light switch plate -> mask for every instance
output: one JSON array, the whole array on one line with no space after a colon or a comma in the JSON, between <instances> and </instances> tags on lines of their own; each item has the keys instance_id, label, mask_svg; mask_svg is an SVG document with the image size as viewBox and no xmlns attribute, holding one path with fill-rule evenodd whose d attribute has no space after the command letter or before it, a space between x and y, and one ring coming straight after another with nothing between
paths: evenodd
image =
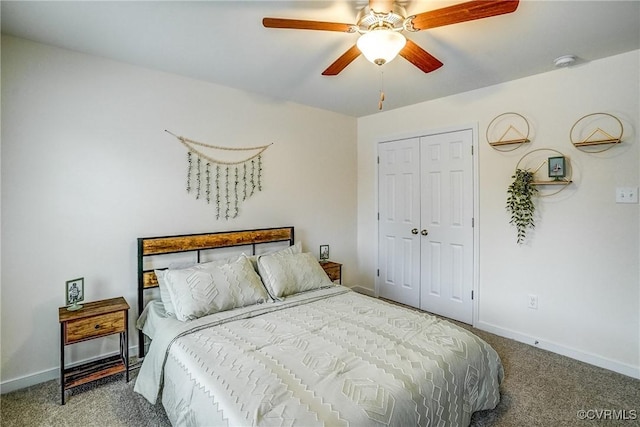
<instances>
[{"instance_id":1,"label":"light switch plate","mask_svg":"<svg viewBox=\"0 0 640 427\"><path fill-rule=\"evenodd\" d=\"M638 203L638 187L616 187L616 203Z\"/></svg>"}]
</instances>

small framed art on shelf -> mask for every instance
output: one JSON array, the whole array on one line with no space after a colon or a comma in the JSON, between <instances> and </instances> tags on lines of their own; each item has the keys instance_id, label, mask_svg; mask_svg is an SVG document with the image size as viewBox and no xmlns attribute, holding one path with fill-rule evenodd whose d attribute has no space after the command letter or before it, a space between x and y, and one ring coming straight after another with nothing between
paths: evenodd
<instances>
[{"instance_id":1,"label":"small framed art on shelf","mask_svg":"<svg viewBox=\"0 0 640 427\"><path fill-rule=\"evenodd\" d=\"M548 174L549 178L554 178L552 179L558 180L566 176L566 172L565 157L563 156L556 157L550 157L548 160Z\"/></svg>"}]
</instances>

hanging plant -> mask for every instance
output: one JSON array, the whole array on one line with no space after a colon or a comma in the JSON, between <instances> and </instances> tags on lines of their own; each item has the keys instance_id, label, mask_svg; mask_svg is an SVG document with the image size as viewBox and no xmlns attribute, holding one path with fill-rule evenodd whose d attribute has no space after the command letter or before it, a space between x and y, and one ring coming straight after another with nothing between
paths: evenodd
<instances>
[{"instance_id":1,"label":"hanging plant","mask_svg":"<svg viewBox=\"0 0 640 427\"><path fill-rule=\"evenodd\" d=\"M533 183L534 172L517 168L512 178L514 179L507 191L508 195L506 209L511 215L510 223L516 227L517 231L517 243L522 244L526 236L527 229L535 227L534 216L535 206L533 202L533 196L538 193L538 189Z\"/></svg>"}]
</instances>

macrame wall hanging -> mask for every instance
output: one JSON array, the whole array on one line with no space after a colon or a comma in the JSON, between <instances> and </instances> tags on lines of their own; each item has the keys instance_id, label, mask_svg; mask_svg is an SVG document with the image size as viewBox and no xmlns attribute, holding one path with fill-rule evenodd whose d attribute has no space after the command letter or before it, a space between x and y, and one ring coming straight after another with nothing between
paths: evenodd
<instances>
[{"instance_id":1,"label":"macrame wall hanging","mask_svg":"<svg viewBox=\"0 0 640 427\"><path fill-rule=\"evenodd\" d=\"M262 154L271 144L262 146L241 148L235 147L227 147L205 144L176 135L166 129L165 131L174 136L188 149L187 156L187 168L186 189L188 193L193 193L196 199L204 199L207 203L215 205L216 219L232 219L239 216L239 204L252 196L255 192L262 191ZM217 158L205 153L205 151L214 153L241 154L241 158Z\"/></svg>"}]
</instances>

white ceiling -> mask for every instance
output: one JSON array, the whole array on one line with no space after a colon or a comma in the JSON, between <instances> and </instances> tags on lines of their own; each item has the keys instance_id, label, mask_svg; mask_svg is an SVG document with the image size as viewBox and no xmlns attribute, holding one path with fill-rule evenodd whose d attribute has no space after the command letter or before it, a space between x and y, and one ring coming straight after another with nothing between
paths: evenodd
<instances>
[{"instance_id":1,"label":"white ceiling","mask_svg":"<svg viewBox=\"0 0 640 427\"><path fill-rule=\"evenodd\" d=\"M586 62L640 48L640 1L521 1L515 13L406 34L406 35L445 64L442 68L426 75L401 57L379 68L361 56L335 77L321 76L322 71L356 42L357 35L322 31L267 29L260 23L264 16L354 23L358 11L367 1L85 1L68 2L6 1L1 1L1 23L2 33L146 67L165 71L358 117L378 112L379 92L383 83L386 96L384 110L395 108L553 70L553 59L566 54L576 55L579 59L576 66ZM463 1L419 1L400 1L411 15Z\"/></svg>"}]
</instances>

